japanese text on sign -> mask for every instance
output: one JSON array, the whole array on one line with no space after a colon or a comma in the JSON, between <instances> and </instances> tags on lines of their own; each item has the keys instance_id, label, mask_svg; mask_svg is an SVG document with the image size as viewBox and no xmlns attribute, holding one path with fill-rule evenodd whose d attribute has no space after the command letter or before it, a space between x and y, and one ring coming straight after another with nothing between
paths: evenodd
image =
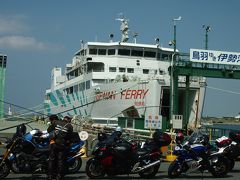
<instances>
[{"instance_id":1,"label":"japanese text on sign","mask_svg":"<svg viewBox=\"0 0 240 180\"><path fill-rule=\"evenodd\" d=\"M234 65L240 65L240 53L234 52L216 51L208 50L194 49L190 49L190 61L194 62L207 63L223 64Z\"/></svg>"}]
</instances>

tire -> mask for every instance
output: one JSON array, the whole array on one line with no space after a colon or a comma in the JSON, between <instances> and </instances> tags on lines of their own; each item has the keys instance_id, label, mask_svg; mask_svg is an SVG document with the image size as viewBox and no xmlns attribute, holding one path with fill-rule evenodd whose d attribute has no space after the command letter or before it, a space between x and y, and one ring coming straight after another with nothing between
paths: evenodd
<instances>
[{"instance_id":1,"label":"tire","mask_svg":"<svg viewBox=\"0 0 240 180\"><path fill-rule=\"evenodd\" d=\"M93 159L89 159L86 165L86 173L89 178L96 179L100 179L104 177L105 176L105 172L103 167L101 163L99 163L101 162L97 160L92 158Z\"/></svg>"},{"instance_id":2,"label":"tire","mask_svg":"<svg viewBox=\"0 0 240 180\"><path fill-rule=\"evenodd\" d=\"M229 166L228 167L229 171L232 171L235 165L235 160L233 159L229 159Z\"/></svg>"},{"instance_id":3,"label":"tire","mask_svg":"<svg viewBox=\"0 0 240 180\"><path fill-rule=\"evenodd\" d=\"M17 165L17 162L16 161L12 161L11 168L11 170L15 173L19 173L20 171Z\"/></svg>"},{"instance_id":4,"label":"tire","mask_svg":"<svg viewBox=\"0 0 240 180\"><path fill-rule=\"evenodd\" d=\"M77 158L68 163L68 172L66 172L70 174L77 173L79 171L82 165L82 161L81 157L77 157Z\"/></svg>"},{"instance_id":5,"label":"tire","mask_svg":"<svg viewBox=\"0 0 240 180\"><path fill-rule=\"evenodd\" d=\"M8 163L4 162L3 162L0 167L0 179L2 179L6 177L10 174L10 166L9 168ZM2 158L0 156L0 162L2 162Z\"/></svg>"},{"instance_id":6,"label":"tire","mask_svg":"<svg viewBox=\"0 0 240 180\"><path fill-rule=\"evenodd\" d=\"M149 168L148 168L145 170L141 172L139 172L140 177L142 178L146 178L147 179L155 177L158 172L160 165L157 165L153 166Z\"/></svg>"},{"instance_id":7,"label":"tire","mask_svg":"<svg viewBox=\"0 0 240 180\"><path fill-rule=\"evenodd\" d=\"M212 164L211 167L210 171L213 176L219 178L217 177L222 177L226 176L226 175L229 171L228 165L229 167L229 160L225 158L219 158L217 162Z\"/></svg>"},{"instance_id":8,"label":"tire","mask_svg":"<svg viewBox=\"0 0 240 180\"><path fill-rule=\"evenodd\" d=\"M181 167L177 162L178 161L174 161L169 165L168 172L168 177L171 178L176 178L180 176L182 172Z\"/></svg>"}]
</instances>

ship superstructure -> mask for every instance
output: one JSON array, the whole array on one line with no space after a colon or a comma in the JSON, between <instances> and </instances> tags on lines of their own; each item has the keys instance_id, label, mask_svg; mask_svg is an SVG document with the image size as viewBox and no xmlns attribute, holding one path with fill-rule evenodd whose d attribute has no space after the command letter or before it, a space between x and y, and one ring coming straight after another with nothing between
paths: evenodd
<instances>
[{"instance_id":1,"label":"ship superstructure","mask_svg":"<svg viewBox=\"0 0 240 180\"><path fill-rule=\"evenodd\" d=\"M102 123L106 124L116 123L117 117L144 118L148 116L159 117L162 119L169 120L170 108L170 80L169 69L174 49L161 47L158 40L153 44L140 44L136 42L131 43L127 42L128 38L128 24L126 19L119 19L121 21L122 41L114 42L111 34L109 42L88 42L82 45L82 47L74 56L71 63L66 65L64 75L61 68L57 67L53 68L51 76L51 88L46 90L45 101L45 109L47 114L58 114L62 116L68 115L73 116L77 115L81 117L90 119L96 123ZM201 77L192 77L190 85L190 101L188 105L190 110L189 119L190 123L200 118L203 105L205 89L205 78ZM179 77L179 114L183 114L184 98L185 77Z\"/></svg>"}]
</instances>

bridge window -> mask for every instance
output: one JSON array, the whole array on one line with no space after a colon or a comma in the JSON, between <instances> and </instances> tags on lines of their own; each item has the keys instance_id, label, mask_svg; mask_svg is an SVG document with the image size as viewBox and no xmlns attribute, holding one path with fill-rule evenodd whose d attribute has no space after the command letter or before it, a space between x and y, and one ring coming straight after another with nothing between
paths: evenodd
<instances>
[{"instance_id":1,"label":"bridge window","mask_svg":"<svg viewBox=\"0 0 240 180\"><path fill-rule=\"evenodd\" d=\"M97 49L89 49L89 54L93 55L97 55Z\"/></svg>"},{"instance_id":2,"label":"bridge window","mask_svg":"<svg viewBox=\"0 0 240 180\"><path fill-rule=\"evenodd\" d=\"M115 49L108 49L108 55L115 55Z\"/></svg>"},{"instance_id":3,"label":"bridge window","mask_svg":"<svg viewBox=\"0 0 240 180\"><path fill-rule=\"evenodd\" d=\"M169 55L167 54L162 54L162 57L160 57L164 60L169 60Z\"/></svg>"},{"instance_id":4,"label":"bridge window","mask_svg":"<svg viewBox=\"0 0 240 180\"><path fill-rule=\"evenodd\" d=\"M121 55L130 56L130 50L128 49L118 49L118 55Z\"/></svg>"},{"instance_id":5,"label":"bridge window","mask_svg":"<svg viewBox=\"0 0 240 180\"><path fill-rule=\"evenodd\" d=\"M131 55L132 56L142 57L143 55L143 51L137 50L132 50Z\"/></svg>"},{"instance_id":6,"label":"bridge window","mask_svg":"<svg viewBox=\"0 0 240 180\"><path fill-rule=\"evenodd\" d=\"M156 52L150 51L145 51L144 53L144 57L148 57L152 58L156 57Z\"/></svg>"},{"instance_id":7,"label":"bridge window","mask_svg":"<svg viewBox=\"0 0 240 180\"><path fill-rule=\"evenodd\" d=\"M106 55L106 49L98 49L98 55Z\"/></svg>"}]
</instances>

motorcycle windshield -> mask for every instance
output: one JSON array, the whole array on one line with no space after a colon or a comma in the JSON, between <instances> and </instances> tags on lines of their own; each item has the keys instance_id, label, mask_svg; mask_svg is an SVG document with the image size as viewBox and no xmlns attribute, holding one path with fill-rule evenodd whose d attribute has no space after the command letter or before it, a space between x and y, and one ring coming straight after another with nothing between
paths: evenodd
<instances>
[{"instance_id":1,"label":"motorcycle windshield","mask_svg":"<svg viewBox=\"0 0 240 180\"><path fill-rule=\"evenodd\" d=\"M205 135L202 131L198 130L194 132L193 132L189 138L188 139L189 144L194 144L201 143L202 139L203 140Z\"/></svg>"}]
</instances>

